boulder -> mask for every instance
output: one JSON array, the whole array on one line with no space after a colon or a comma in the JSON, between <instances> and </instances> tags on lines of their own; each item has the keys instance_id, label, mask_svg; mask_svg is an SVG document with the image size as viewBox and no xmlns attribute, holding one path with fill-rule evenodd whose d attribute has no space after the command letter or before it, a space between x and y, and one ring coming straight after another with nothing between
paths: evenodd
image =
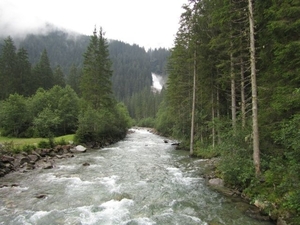
<instances>
[{"instance_id":1,"label":"boulder","mask_svg":"<svg viewBox=\"0 0 300 225\"><path fill-rule=\"evenodd\" d=\"M21 167L23 164L31 162L30 161L30 159L26 156L25 156L22 154L18 154L14 156L16 157L15 158L13 163L15 168Z\"/></svg>"},{"instance_id":2,"label":"boulder","mask_svg":"<svg viewBox=\"0 0 300 225\"><path fill-rule=\"evenodd\" d=\"M42 199L47 197L47 194L38 194L34 196L37 197L35 198Z\"/></svg>"},{"instance_id":3,"label":"boulder","mask_svg":"<svg viewBox=\"0 0 300 225\"><path fill-rule=\"evenodd\" d=\"M25 162L21 167L21 170L20 171L24 173L28 172L29 171L34 169L34 165L30 163Z\"/></svg>"},{"instance_id":4,"label":"boulder","mask_svg":"<svg viewBox=\"0 0 300 225\"><path fill-rule=\"evenodd\" d=\"M69 150L71 150L71 152L85 152L87 148L81 145L78 145L73 148Z\"/></svg>"},{"instance_id":5,"label":"boulder","mask_svg":"<svg viewBox=\"0 0 300 225\"><path fill-rule=\"evenodd\" d=\"M53 163L49 161L47 162L45 162L43 166L43 169L52 169L53 167Z\"/></svg>"},{"instance_id":6,"label":"boulder","mask_svg":"<svg viewBox=\"0 0 300 225\"><path fill-rule=\"evenodd\" d=\"M170 144L172 145L179 146L181 144L178 142L174 143Z\"/></svg>"},{"instance_id":7,"label":"boulder","mask_svg":"<svg viewBox=\"0 0 300 225\"><path fill-rule=\"evenodd\" d=\"M9 156L5 155L2 155L0 160L3 162L13 162L14 161L14 157Z\"/></svg>"},{"instance_id":8,"label":"boulder","mask_svg":"<svg viewBox=\"0 0 300 225\"><path fill-rule=\"evenodd\" d=\"M65 145L61 148L63 148L63 153L66 154L70 152L70 149L73 147L70 145Z\"/></svg>"},{"instance_id":9,"label":"boulder","mask_svg":"<svg viewBox=\"0 0 300 225\"><path fill-rule=\"evenodd\" d=\"M214 178L212 179L211 179L208 181L210 185L222 187L224 186L224 181L222 179L218 178Z\"/></svg>"},{"instance_id":10,"label":"boulder","mask_svg":"<svg viewBox=\"0 0 300 225\"><path fill-rule=\"evenodd\" d=\"M61 145L57 145L54 149L54 153L55 151L56 155L60 155L64 154L64 150L62 146Z\"/></svg>"},{"instance_id":11,"label":"boulder","mask_svg":"<svg viewBox=\"0 0 300 225\"><path fill-rule=\"evenodd\" d=\"M31 163L35 163L39 158L38 156L34 154L30 154L29 156L28 154L28 157Z\"/></svg>"}]
</instances>

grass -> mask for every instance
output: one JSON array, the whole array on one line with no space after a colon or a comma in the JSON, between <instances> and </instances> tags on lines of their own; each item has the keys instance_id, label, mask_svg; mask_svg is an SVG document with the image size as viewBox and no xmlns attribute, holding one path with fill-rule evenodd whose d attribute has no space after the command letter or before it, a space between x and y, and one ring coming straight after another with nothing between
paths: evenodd
<instances>
[{"instance_id":1,"label":"grass","mask_svg":"<svg viewBox=\"0 0 300 225\"><path fill-rule=\"evenodd\" d=\"M14 138L4 137L0 136L0 143L11 142L13 142L14 146L17 147L21 147L25 145L36 145L36 147L38 143L42 141L46 141L49 139L45 138ZM69 141L73 141L74 135L75 134L69 134L71 135L67 135L56 137L54 139L55 141L59 141L63 139L64 140L68 143Z\"/></svg>"}]
</instances>

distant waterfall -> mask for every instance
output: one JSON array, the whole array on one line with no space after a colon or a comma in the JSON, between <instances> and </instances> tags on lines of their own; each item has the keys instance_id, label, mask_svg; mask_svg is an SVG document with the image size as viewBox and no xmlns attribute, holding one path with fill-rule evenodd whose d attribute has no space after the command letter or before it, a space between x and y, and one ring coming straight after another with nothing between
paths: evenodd
<instances>
[{"instance_id":1,"label":"distant waterfall","mask_svg":"<svg viewBox=\"0 0 300 225\"><path fill-rule=\"evenodd\" d=\"M152 73L152 90L155 92L160 92L162 89L164 83L163 81L163 77L154 73Z\"/></svg>"}]
</instances>

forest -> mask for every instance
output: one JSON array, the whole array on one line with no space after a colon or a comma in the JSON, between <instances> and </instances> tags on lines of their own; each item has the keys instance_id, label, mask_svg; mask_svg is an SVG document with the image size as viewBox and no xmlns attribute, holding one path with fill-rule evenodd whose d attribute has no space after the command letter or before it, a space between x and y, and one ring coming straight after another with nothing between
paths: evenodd
<instances>
[{"instance_id":1,"label":"forest","mask_svg":"<svg viewBox=\"0 0 300 225\"><path fill-rule=\"evenodd\" d=\"M272 218L284 217L290 224L300 224L300 145L299 141L300 129L300 38L300 2L291 0L242 1L238 0L225 1L209 0L190 0L184 7L174 45L168 63L168 79L166 92L156 118L156 128L165 135L170 135L182 141L182 147L190 151L191 155L202 157L222 157L217 167L218 175L225 180L226 185L236 189L253 202L262 203L265 213Z\"/></svg>"},{"instance_id":2,"label":"forest","mask_svg":"<svg viewBox=\"0 0 300 225\"><path fill-rule=\"evenodd\" d=\"M3 80L7 79L11 83L4 82L0 84L2 93L0 99L4 100L11 94L17 93L26 97L34 95L39 87L47 90L55 85L63 86L69 84L79 97L81 96L80 81L83 71L84 54L88 45L90 36L70 34L65 31L54 29L47 34L29 34L24 39L8 37L0 41L0 54L3 59L3 63L11 63L10 67L15 67L10 71L6 71L0 74ZM166 79L167 75L166 70L167 59L171 51L163 48L146 50L138 45L132 45L116 40L107 40L109 56L112 63L111 67L112 71L111 81L113 93L117 101L123 102L128 109L131 117L138 123L146 125L153 125L158 106L162 99L162 95L157 92L155 93L151 90L152 80L151 72L161 75ZM40 83L45 80L44 84ZM15 79L8 79L11 77Z\"/></svg>"}]
</instances>

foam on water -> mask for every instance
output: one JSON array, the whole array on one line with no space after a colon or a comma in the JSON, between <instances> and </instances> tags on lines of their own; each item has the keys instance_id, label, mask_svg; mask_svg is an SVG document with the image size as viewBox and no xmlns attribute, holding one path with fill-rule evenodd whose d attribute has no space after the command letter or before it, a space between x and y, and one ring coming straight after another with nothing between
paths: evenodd
<instances>
[{"instance_id":1,"label":"foam on water","mask_svg":"<svg viewBox=\"0 0 300 225\"><path fill-rule=\"evenodd\" d=\"M130 213L128 208L132 206L134 203L134 201L129 199L124 198L120 201L115 200L111 200L103 203L97 207L89 206L79 207L78 210L80 213L80 218L81 224L87 224L85 225L94 224L121 224L121 222L129 219L130 217Z\"/></svg>"},{"instance_id":2,"label":"foam on water","mask_svg":"<svg viewBox=\"0 0 300 225\"><path fill-rule=\"evenodd\" d=\"M183 175L181 170L178 168L170 167L165 168L177 179L175 180L179 180L182 179Z\"/></svg>"},{"instance_id":3,"label":"foam on water","mask_svg":"<svg viewBox=\"0 0 300 225\"><path fill-rule=\"evenodd\" d=\"M75 169L75 165L60 165L56 168L59 170L71 170Z\"/></svg>"},{"instance_id":4,"label":"foam on water","mask_svg":"<svg viewBox=\"0 0 300 225\"><path fill-rule=\"evenodd\" d=\"M50 211L51 212L45 211L39 211L35 212L29 219L29 222L32 222L34 224L42 218L50 214L52 212Z\"/></svg>"},{"instance_id":5,"label":"foam on water","mask_svg":"<svg viewBox=\"0 0 300 225\"><path fill-rule=\"evenodd\" d=\"M143 218L138 218L132 219L128 221L123 222L123 223L120 224L122 225L132 224L141 225L156 225L157 223L149 218L147 217L141 217Z\"/></svg>"},{"instance_id":6,"label":"foam on water","mask_svg":"<svg viewBox=\"0 0 300 225\"><path fill-rule=\"evenodd\" d=\"M98 178L94 179L100 181L100 183L106 186L108 190L112 193L115 192L119 192L121 185L117 185L116 182L119 178L118 176L114 175L113 176L100 178Z\"/></svg>"}]
</instances>

